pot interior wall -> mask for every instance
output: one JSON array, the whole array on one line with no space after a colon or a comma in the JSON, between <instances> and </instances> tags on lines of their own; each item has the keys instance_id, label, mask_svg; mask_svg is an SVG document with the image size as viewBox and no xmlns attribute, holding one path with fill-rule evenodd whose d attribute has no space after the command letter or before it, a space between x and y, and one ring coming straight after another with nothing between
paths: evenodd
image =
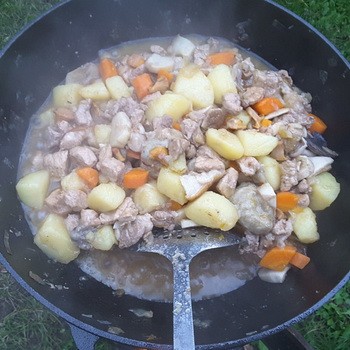
<instances>
[{"instance_id":1,"label":"pot interior wall","mask_svg":"<svg viewBox=\"0 0 350 350\"><path fill-rule=\"evenodd\" d=\"M110 289L91 279L79 280L84 274L73 264L65 266L51 262L34 246L31 234L15 192L18 159L30 117L44 101L50 90L62 80L67 72L84 63L96 59L98 49L112 46L124 41L149 37L196 33L211 36L225 37L254 52L280 69L287 69L298 87L313 94L313 110L325 119L330 128L327 135L330 147L340 153L334 167L334 173L341 184L341 194L332 207L317 217L321 240L310 247L311 264L302 271L290 271L284 285L273 285L255 279L238 290L219 297L194 303L194 317L208 326L195 328L197 344L229 343L236 344L251 334L263 333L296 317L315 305L341 281L347 273L350 260L349 249L349 166L350 140L347 136L349 127L347 94L350 89L350 70L333 49L305 25L268 2L255 0L218 1L180 0L176 1L164 0L144 1L140 0L114 1L72 0L38 21L20 35L0 59L0 142L2 159L0 191L2 216L1 232L9 232L12 255L8 254L2 241L0 245L1 252L15 273L32 293L38 293L51 304L64 312L64 316L73 322L81 321L80 326L116 340L132 343L131 339L142 342L170 344L172 337L172 305L140 300L129 296L115 297ZM48 286L38 284L29 277L29 270L42 277L47 273L50 283L65 286L62 290L52 289ZM140 308L154 311L153 319L141 319L130 313L129 308ZM104 333L108 327L105 321L124 330L120 336Z\"/></svg>"}]
</instances>

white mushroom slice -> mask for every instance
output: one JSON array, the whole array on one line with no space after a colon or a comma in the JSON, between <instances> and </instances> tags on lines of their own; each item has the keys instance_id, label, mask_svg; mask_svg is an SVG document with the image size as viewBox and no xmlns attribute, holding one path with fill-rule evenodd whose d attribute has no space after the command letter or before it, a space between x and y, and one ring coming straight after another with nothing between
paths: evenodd
<instances>
[{"instance_id":1,"label":"white mushroom slice","mask_svg":"<svg viewBox=\"0 0 350 350\"><path fill-rule=\"evenodd\" d=\"M330 157L320 156L316 156L314 157L310 157L308 158L312 163L314 167L314 169L312 173L311 173L309 177L317 175L330 169L331 169L331 165L334 161L334 159Z\"/></svg>"},{"instance_id":2,"label":"white mushroom slice","mask_svg":"<svg viewBox=\"0 0 350 350\"><path fill-rule=\"evenodd\" d=\"M273 283L283 283L286 277L287 273L290 268L288 265L284 270L280 271L276 271L264 268L260 268L258 272L258 275L260 279L266 282Z\"/></svg>"},{"instance_id":3,"label":"white mushroom slice","mask_svg":"<svg viewBox=\"0 0 350 350\"><path fill-rule=\"evenodd\" d=\"M260 128L260 123L262 119L255 111L255 110L250 107L249 106L246 110L246 111L250 117L254 120L255 123L254 123L253 127L257 129Z\"/></svg>"},{"instance_id":4,"label":"white mushroom slice","mask_svg":"<svg viewBox=\"0 0 350 350\"><path fill-rule=\"evenodd\" d=\"M183 175L180 178L181 183L185 191L185 197L189 200L193 200L198 197L202 194L216 181L223 176L224 172L217 170L211 170L205 173L200 173L190 172L189 174Z\"/></svg>"},{"instance_id":5,"label":"white mushroom slice","mask_svg":"<svg viewBox=\"0 0 350 350\"><path fill-rule=\"evenodd\" d=\"M258 191L263 198L271 207L276 208L276 194L274 190L270 184L268 183L264 183L264 184L258 187L257 188Z\"/></svg>"},{"instance_id":6,"label":"white mushroom slice","mask_svg":"<svg viewBox=\"0 0 350 350\"><path fill-rule=\"evenodd\" d=\"M171 45L168 50L171 54L175 55L179 55L184 57L188 57L191 56L195 48L195 46L190 40L179 35L173 40L173 41Z\"/></svg>"},{"instance_id":7,"label":"white mushroom slice","mask_svg":"<svg viewBox=\"0 0 350 350\"><path fill-rule=\"evenodd\" d=\"M146 60L145 65L148 70L152 73L157 73L162 69L169 71L172 71L174 66L174 60L172 57L166 56L162 56L158 54L154 53Z\"/></svg>"},{"instance_id":8,"label":"white mushroom slice","mask_svg":"<svg viewBox=\"0 0 350 350\"><path fill-rule=\"evenodd\" d=\"M265 116L264 119L272 119L276 117L278 117L285 114L289 112L291 110L288 108L282 108L280 109L279 109Z\"/></svg>"},{"instance_id":9,"label":"white mushroom slice","mask_svg":"<svg viewBox=\"0 0 350 350\"><path fill-rule=\"evenodd\" d=\"M180 222L181 228L187 228L196 227L201 226L199 225L193 221L189 219L182 219Z\"/></svg>"},{"instance_id":10,"label":"white mushroom slice","mask_svg":"<svg viewBox=\"0 0 350 350\"><path fill-rule=\"evenodd\" d=\"M312 161L308 157L304 156L299 156L296 158L297 164L297 180L300 181L303 179L307 178L313 174L314 172L314 165Z\"/></svg>"}]
</instances>

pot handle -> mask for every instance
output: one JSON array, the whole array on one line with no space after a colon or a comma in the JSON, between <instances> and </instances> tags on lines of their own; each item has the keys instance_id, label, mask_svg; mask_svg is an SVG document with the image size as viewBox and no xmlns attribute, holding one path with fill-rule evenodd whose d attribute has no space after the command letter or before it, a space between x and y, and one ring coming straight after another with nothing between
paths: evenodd
<instances>
[{"instance_id":1,"label":"pot handle","mask_svg":"<svg viewBox=\"0 0 350 350\"><path fill-rule=\"evenodd\" d=\"M95 346L96 343L99 338L99 337L86 331L79 328L69 323L68 322L69 327L70 327L73 338L78 350L94 350Z\"/></svg>"}]
</instances>

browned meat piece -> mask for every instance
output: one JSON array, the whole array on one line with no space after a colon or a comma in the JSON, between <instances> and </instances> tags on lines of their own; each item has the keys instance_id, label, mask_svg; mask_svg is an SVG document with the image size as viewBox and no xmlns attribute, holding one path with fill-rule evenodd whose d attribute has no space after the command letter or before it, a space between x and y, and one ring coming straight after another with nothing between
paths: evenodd
<instances>
[{"instance_id":1,"label":"browned meat piece","mask_svg":"<svg viewBox=\"0 0 350 350\"><path fill-rule=\"evenodd\" d=\"M77 166L82 167L86 166L89 167L93 167L97 162L97 158L93 151L88 147L86 146L77 146L71 149L70 149L69 153L71 160L71 164L75 167Z\"/></svg>"},{"instance_id":2,"label":"browned meat piece","mask_svg":"<svg viewBox=\"0 0 350 350\"><path fill-rule=\"evenodd\" d=\"M264 88L265 92L265 96L271 96L278 95L281 87L282 81L278 73L279 72L263 70L265 71L259 70L255 70L254 73L254 86L256 86Z\"/></svg>"},{"instance_id":3,"label":"browned meat piece","mask_svg":"<svg viewBox=\"0 0 350 350\"><path fill-rule=\"evenodd\" d=\"M169 161L178 159L180 155L185 153L190 144L191 143L187 140L183 138L177 138L175 139L171 139L168 146L169 156L168 163Z\"/></svg>"},{"instance_id":4,"label":"browned meat piece","mask_svg":"<svg viewBox=\"0 0 350 350\"><path fill-rule=\"evenodd\" d=\"M158 90L157 90L143 98L142 101L143 104L147 104L152 101L156 99L162 95ZM150 91L152 92L151 89Z\"/></svg>"},{"instance_id":5,"label":"browned meat piece","mask_svg":"<svg viewBox=\"0 0 350 350\"><path fill-rule=\"evenodd\" d=\"M188 118L194 121L200 125L205 117L206 117L206 113L208 112L211 107L207 107L202 109L191 111L187 116Z\"/></svg>"},{"instance_id":6,"label":"browned meat piece","mask_svg":"<svg viewBox=\"0 0 350 350\"><path fill-rule=\"evenodd\" d=\"M239 250L241 254L250 253L254 253L256 254L259 249L259 245L260 237L256 235L249 232L250 231L245 231L244 234L245 235L243 239L242 238L242 242L239 247Z\"/></svg>"},{"instance_id":7,"label":"browned meat piece","mask_svg":"<svg viewBox=\"0 0 350 350\"><path fill-rule=\"evenodd\" d=\"M195 50L194 48L193 56L194 60L193 60L195 64L200 66L206 63L207 56L208 56L210 51L210 47L209 44L203 44L205 45L196 46Z\"/></svg>"},{"instance_id":8,"label":"browned meat piece","mask_svg":"<svg viewBox=\"0 0 350 350\"><path fill-rule=\"evenodd\" d=\"M70 149L77 146L81 145L87 135L86 130L78 130L74 131L70 131L65 134L62 139L60 143L60 148L63 149Z\"/></svg>"},{"instance_id":9,"label":"browned meat piece","mask_svg":"<svg viewBox=\"0 0 350 350\"><path fill-rule=\"evenodd\" d=\"M282 171L280 190L283 191L288 191L294 186L298 184L298 173L297 164L295 160L287 160L281 163L281 173Z\"/></svg>"},{"instance_id":10,"label":"browned meat piece","mask_svg":"<svg viewBox=\"0 0 350 350\"><path fill-rule=\"evenodd\" d=\"M242 110L241 102L239 94L235 93L228 93L223 96L222 107L229 113L233 115L238 115Z\"/></svg>"},{"instance_id":11,"label":"browned meat piece","mask_svg":"<svg viewBox=\"0 0 350 350\"><path fill-rule=\"evenodd\" d=\"M301 180L297 186L297 191L300 193L310 193L312 190L309 183L306 179L302 179L304 180Z\"/></svg>"},{"instance_id":12,"label":"browned meat piece","mask_svg":"<svg viewBox=\"0 0 350 350\"><path fill-rule=\"evenodd\" d=\"M153 228L153 225L150 214L145 214L143 215L138 215L134 221L125 222L123 223L116 222L113 227L115 231L116 237L118 241L118 246L121 248L127 248L135 244L145 235L149 235Z\"/></svg>"},{"instance_id":13,"label":"browned meat piece","mask_svg":"<svg viewBox=\"0 0 350 350\"><path fill-rule=\"evenodd\" d=\"M142 55L138 54L132 54L128 57L127 62L127 64L134 68L136 68L143 64L144 64L145 61Z\"/></svg>"},{"instance_id":14,"label":"browned meat piece","mask_svg":"<svg viewBox=\"0 0 350 350\"><path fill-rule=\"evenodd\" d=\"M120 176L124 169L125 165L124 163L112 157L112 149L110 145L106 146L102 147L99 154L99 160L96 166L98 170L100 170L101 174L106 177L109 181L114 182L118 182Z\"/></svg>"},{"instance_id":15,"label":"browned meat piece","mask_svg":"<svg viewBox=\"0 0 350 350\"><path fill-rule=\"evenodd\" d=\"M205 144L205 140L204 135L198 123L188 118L185 118L181 123L181 130L185 138L186 139L191 142L194 146L198 147Z\"/></svg>"},{"instance_id":16,"label":"browned meat piece","mask_svg":"<svg viewBox=\"0 0 350 350\"><path fill-rule=\"evenodd\" d=\"M153 129L157 132L163 133L161 132L165 129L172 128L173 122L173 121L172 117L166 115L164 116L155 118L152 123L153 125Z\"/></svg>"},{"instance_id":17,"label":"browned meat piece","mask_svg":"<svg viewBox=\"0 0 350 350\"><path fill-rule=\"evenodd\" d=\"M237 183L238 177L238 173L233 167L229 167L226 171L225 175L220 179L216 186L216 188L220 194L224 195L227 198L231 198L235 190Z\"/></svg>"},{"instance_id":18,"label":"browned meat piece","mask_svg":"<svg viewBox=\"0 0 350 350\"><path fill-rule=\"evenodd\" d=\"M74 230L77 226L78 227L80 221L79 216L78 214L70 214L66 217L65 222L66 226L68 231L70 232Z\"/></svg>"},{"instance_id":19,"label":"browned meat piece","mask_svg":"<svg viewBox=\"0 0 350 350\"><path fill-rule=\"evenodd\" d=\"M285 242L292 233L293 232L293 228L291 220L287 219L281 219L276 222L273 228L272 233L277 236L275 236L275 244L280 247L284 247L285 246Z\"/></svg>"},{"instance_id":20,"label":"browned meat piece","mask_svg":"<svg viewBox=\"0 0 350 350\"><path fill-rule=\"evenodd\" d=\"M157 92L164 93L168 90L170 85L169 80L165 77L160 77L149 90L152 94Z\"/></svg>"},{"instance_id":21,"label":"browned meat piece","mask_svg":"<svg viewBox=\"0 0 350 350\"><path fill-rule=\"evenodd\" d=\"M73 121L75 118L75 113L70 109L66 107L58 107L52 112L54 112L55 120L57 121L55 122L64 120L70 122L68 121Z\"/></svg>"},{"instance_id":22,"label":"browned meat piece","mask_svg":"<svg viewBox=\"0 0 350 350\"><path fill-rule=\"evenodd\" d=\"M82 100L79 104L75 112L76 116L76 120L77 124L84 125L91 125L93 121L92 116L90 111L91 107L91 100L89 99L87 100Z\"/></svg>"},{"instance_id":23,"label":"browned meat piece","mask_svg":"<svg viewBox=\"0 0 350 350\"><path fill-rule=\"evenodd\" d=\"M205 117L202 122L201 127L206 130L206 129L211 128L219 129L220 128L224 125L225 119L225 114L222 109L215 107L211 107L207 112Z\"/></svg>"},{"instance_id":24,"label":"browned meat piece","mask_svg":"<svg viewBox=\"0 0 350 350\"><path fill-rule=\"evenodd\" d=\"M203 145L198 149L197 153L197 157L195 158L194 165L194 170L197 172L207 172L211 170L218 170L224 172L225 168L225 164L222 159L217 153L207 146Z\"/></svg>"},{"instance_id":25,"label":"browned meat piece","mask_svg":"<svg viewBox=\"0 0 350 350\"><path fill-rule=\"evenodd\" d=\"M116 221L123 223L124 222L134 221L135 220L138 213L138 211L131 197L126 197L123 202L116 210L109 212L105 213L101 213L99 218L102 224L111 224L115 222Z\"/></svg>"},{"instance_id":26,"label":"browned meat piece","mask_svg":"<svg viewBox=\"0 0 350 350\"><path fill-rule=\"evenodd\" d=\"M67 190L69 191L64 191L64 197L66 204L70 207L71 211L73 211L77 212L88 207L87 200L87 194L84 192L80 190Z\"/></svg>"},{"instance_id":27,"label":"browned meat piece","mask_svg":"<svg viewBox=\"0 0 350 350\"><path fill-rule=\"evenodd\" d=\"M300 114L304 114L306 115L311 112L311 104L310 106L311 99L311 95L300 91L290 90L290 92L286 93L283 97L286 104L288 106L293 109L296 113Z\"/></svg>"},{"instance_id":28,"label":"browned meat piece","mask_svg":"<svg viewBox=\"0 0 350 350\"><path fill-rule=\"evenodd\" d=\"M176 224L177 213L174 211L163 211L159 210L152 213L151 214L151 218L152 222L155 227L163 228L169 230L173 230Z\"/></svg>"},{"instance_id":29,"label":"browned meat piece","mask_svg":"<svg viewBox=\"0 0 350 350\"><path fill-rule=\"evenodd\" d=\"M65 133L67 133L71 128L70 124L66 121L63 120L52 126L48 126L47 130L45 134L45 145L49 148L51 148L59 145L61 140Z\"/></svg>"},{"instance_id":30,"label":"browned meat piece","mask_svg":"<svg viewBox=\"0 0 350 350\"><path fill-rule=\"evenodd\" d=\"M96 227L100 225L101 225L101 220L100 222L99 216L97 212L91 209L82 209L80 215L80 219L79 226L82 227Z\"/></svg>"},{"instance_id":31,"label":"browned meat piece","mask_svg":"<svg viewBox=\"0 0 350 350\"><path fill-rule=\"evenodd\" d=\"M242 157L236 161L242 173L247 176L252 176L260 169L261 165L257 159L253 157Z\"/></svg>"},{"instance_id":32,"label":"browned meat piece","mask_svg":"<svg viewBox=\"0 0 350 350\"><path fill-rule=\"evenodd\" d=\"M133 68L127 65L118 65L118 71L120 75L124 79L127 84L131 84L132 80L139 75L140 75L146 72L146 68L145 64L142 64L136 68Z\"/></svg>"},{"instance_id":33,"label":"browned meat piece","mask_svg":"<svg viewBox=\"0 0 350 350\"><path fill-rule=\"evenodd\" d=\"M310 199L308 194L300 194L299 197L298 202L298 206L303 207L308 207L310 203Z\"/></svg>"},{"instance_id":34,"label":"browned meat piece","mask_svg":"<svg viewBox=\"0 0 350 350\"><path fill-rule=\"evenodd\" d=\"M239 216L239 223L252 233L258 235L265 235L271 231L275 222L275 211L262 197L258 191L256 185L249 183L243 183L237 187L231 200L236 206Z\"/></svg>"},{"instance_id":35,"label":"browned meat piece","mask_svg":"<svg viewBox=\"0 0 350 350\"><path fill-rule=\"evenodd\" d=\"M60 151L44 156L44 167L50 172L51 176L58 178L61 178L67 175L68 165L68 151L64 150L66 151Z\"/></svg>"},{"instance_id":36,"label":"browned meat piece","mask_svg":"<svg viewBox=\"0 0 350 350\"><path fill-rule=\"evenodd\" d=\"M180 179L182 185L185 191L185 195L187 200L193 200L198 197L206 191L211 185L222 177L225 171L214 170L210 170L209 172L198 173L194 172L190 172L187 174L181 176Z\"/></svg>"},{"instance_id":37,"label":"browned meat piece","mask_svg":"<svg viewBox=\"0 0 350 350\"><path fill-rule=\"evenodd\" d=\"M245 108L259 101L264 98L265 93L264 88L260 87L256 87L252 86L254 87L248 87L241 95L241 102L243 107Z\"/></svg>"},{"instance_id":38,"label":"browned meat piece","mask_svg":"<svg viewBox=\"0 0 350 350\"><path fill-rule=\"evenodd\" d=\"M109 104L110 106L105 112L105 114L110 116L111 120L115 114L119 111L123 111L124 112L128 115L131 121L132 125L136 125L142 122L144 118L144 111L146 110L147 106L147 105L140 103L136 101L131 97L127 97L129 98L122 98L117 101L112 102L114 103Z\"/></svg>"}]
</instances>

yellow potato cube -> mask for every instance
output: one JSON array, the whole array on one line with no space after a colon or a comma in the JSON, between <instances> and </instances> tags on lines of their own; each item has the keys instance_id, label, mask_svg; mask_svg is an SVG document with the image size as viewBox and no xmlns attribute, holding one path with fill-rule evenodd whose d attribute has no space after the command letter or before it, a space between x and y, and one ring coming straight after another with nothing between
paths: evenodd
<instances>
[{"instance_id":1,"label":"yellow potato cube","mask_svg":"<svg viewBox=\"0 0 350 350\"><path fill-rule=\"evenodd\" d=\"M68 84L64 85L59 85L54 88L52 92L53 98L53 103L55 107L68 107L74 105L76 105L81 101L82 97L79 93L82 87L82 85L78 84Z\"/></svg>"},{"instance_id":2,"label":"yellow potato cube","mask_svg":"<svg viewBox=\"0 0 350 350\"><path fill-rule=\"evenodd\" d=\"M102 81L97 81L89 85L85 86L81 88L79 94L85 99L91 99L95 101L104 101L110 99L110 94L105 85Z\"/></svg>"},{"instance_id":3,"label":"yellow potato cube","mask_svg":"<svg viewBox=\"0 0 350 350\"><path fill-rule=\"evenodd\" d=\"M102 183L91 190L88 196L88 206L92 209L101 212L105 212L117 209L124 200L125 198L125 191L120 187L114 183Z\"/></svg>"},{"instance_id":4,"label":"yellow potato cube","mask_svg":"<svg viewBox=\"0 0 350 350\"><path fill-rule=\"evenodd\" d=\"M112 76L114 77L107 78L105 83L108 90L110 94L113 99L119 99L123 97L127 97L131 96L131 93L129 88L121 76Z\"/></svg>"}]
</instances>

